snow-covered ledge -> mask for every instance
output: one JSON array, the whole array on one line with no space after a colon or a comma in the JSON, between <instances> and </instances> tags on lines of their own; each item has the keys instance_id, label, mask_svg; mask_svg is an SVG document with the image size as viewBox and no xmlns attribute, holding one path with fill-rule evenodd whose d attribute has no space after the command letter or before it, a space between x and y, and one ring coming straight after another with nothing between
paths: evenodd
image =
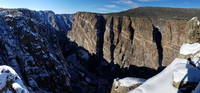
<instances>
[{"instance_id":1,"label":"snow-covered ledge","mask_svg":"<svg viewBox=\"0 0 200 93\"><path fill-rule=\"evenodd\" d=\"M193 55L199 52L200 50L200 44L198 43L189 44L185 43L187 44L183 44L180 49L180 54L185 55Z\"/></svg>"},{"instance_id":2,"label":"snow-covered ledge","mask_svg":"<svg viewBox=\"0 0 200 93\"><path fill-rule=\"evenodd\" d=\"M177 93L181 91L190 91L184 93L199 93L200 87L200 83L197 88L196 86L200 81L200 57L200 45L199 43L195 43L193 44L183 44L179 52L181 56L181 58L177 58L161 72L153 77L145 81L143 84L136 88L128 92L129 93ZM190 92L193 91L195 92ZM191 59L188 59L189 58Z\"/></svg>"},{"instance_id":3,"label":"snow-covered ledge","mask_svg":"<svg viewBox=\"0 0 200 93\"><path fill-rule=\"evenodd\" d=\"M21 79L18 75L11 67L4 65L2 66L0 66L0 92L3 93L29 93L29 92L26 87L23 83Z\"/></svg>"},{"instance_id":4,"label":"snow-covered ledge","mask_svg":"<svg viewBox=\"0 0 200 93\"><path fill-rule=\"evenodd\" d=\"M145 80L145 79L130 77L125 77L127 78L118 79L118 78L114 80L113 85L111 92L112 93L126 93L131 90L137 87L146 81Z\"/></svg>"}]
</instances>

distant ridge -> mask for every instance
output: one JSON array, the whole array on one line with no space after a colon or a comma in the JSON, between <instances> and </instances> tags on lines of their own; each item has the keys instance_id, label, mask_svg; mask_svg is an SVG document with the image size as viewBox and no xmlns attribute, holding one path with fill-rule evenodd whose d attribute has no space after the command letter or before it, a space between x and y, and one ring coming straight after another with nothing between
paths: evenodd
<instances>
[{"instance_id":1,"label":"distant ridge","mask_svg":"<svg viewBox=\"0 0 200 93\"><path fill-rule=\"evenodd\" d=\"M130 9L125 11L113 13L104 14L106 15L121 16L141 17L154 18L174 19L181 19L188 20L195 16L200 18L200 9L188 8L177 8L161 7L140 7L138 8Z\"/></svg>"}]
</instances>

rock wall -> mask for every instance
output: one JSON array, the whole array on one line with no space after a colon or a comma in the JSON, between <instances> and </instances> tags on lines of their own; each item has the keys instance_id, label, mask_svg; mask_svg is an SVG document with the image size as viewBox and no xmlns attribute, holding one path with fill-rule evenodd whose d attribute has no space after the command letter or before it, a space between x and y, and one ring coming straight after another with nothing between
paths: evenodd
<instances>
[{"instance_id":1,"label":"rock wall","mask_svg":"<svg viewBox=\"0 0 200 93\"><path fill-rule=\"evenodd\" d=\"M65 35L70 28L71 30L71 25L69 15L57 15L50 11L38 11L40 12L24 9L1 9L0 12L0 51L1 49L0 56L0 65L7 65L12 67L19 75L22 79L24 83L30 91L41 93L50 92L67 92L71 89L70 86L70 75L67 66L66 61L63 55L64 50L62 49L67 49L66 44L68 42L62 41L66 39Z\"/></svg>"},{"instance_id":2,"label":"rock wall","mask_svg":"<svg viewBox=\"0 0 200 93\"><path fill-rule=\"evenodd\" d=\"M74 22L72 30L68 35L74 41L80 46L82 46L90 52L95 54L100 53L99 56L105 59L106 61L111 62L118 64L122 67L129 67L130 65L134 65L142 67L148 67L156 69L161 66L165 66L169 64L178 54L178 50L182 44L188 37L188 22L184 20L178 20L172 19L164 20L166 19L144 18L131 17L121 16L122 17L117 16L113 16L90 13L81 12L74 15ZM103 41L101 40L103 36ZM103 50L103 55L101 54Z\"/></svg>"},{"instance_id":3,"label":"rock wall","mask_svg":"<svg viewBox=\"0 0 200 93\"><path fill-rule=\"evenodd\" d=\"M101 50L103 41L103 37L101 33L96 35L101 36L97 38L100 44L98 45L97 49L101 48L97 53L99 56L92 55L85 49L73 42L69 41L66 35L72 26L72 21L73 15L58 15L51 11L35 11L24 9L0 9L0 65L7 65L11 67L16 71L26 87L32 93L109 93L112 85L112 81L114 78L111 73L110 68L106 67L110 70L105 71L105 65L104 68L98 64L96 64L96 60L102 59L103 52ZM101 31L102 25L96 25L95 28L101 29L97 31ZM102 20L100 16L98 22Z\"/></svg>"}]
</instances>

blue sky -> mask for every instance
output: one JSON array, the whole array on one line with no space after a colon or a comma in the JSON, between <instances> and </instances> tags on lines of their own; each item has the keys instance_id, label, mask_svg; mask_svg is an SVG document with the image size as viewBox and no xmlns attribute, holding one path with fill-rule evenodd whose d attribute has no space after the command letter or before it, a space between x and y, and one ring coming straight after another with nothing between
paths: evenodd
<instances>
[{"instance_id":1,"label":"blue sky","mask_svg":"<svg viewBox=\"0 0 200 93\"><path fill-rule=\"evenodd\" d=\"M200 1L198 0L0 0L0 7L5 8L26 8L34 10L51 10L57 13L74 13L78 11L98 12L102 13L109 12L114 12L126 10L132 8L140 7L145 6L149 6L168 7L187 8L200 8Z\"/></svg>"}]
</instances>

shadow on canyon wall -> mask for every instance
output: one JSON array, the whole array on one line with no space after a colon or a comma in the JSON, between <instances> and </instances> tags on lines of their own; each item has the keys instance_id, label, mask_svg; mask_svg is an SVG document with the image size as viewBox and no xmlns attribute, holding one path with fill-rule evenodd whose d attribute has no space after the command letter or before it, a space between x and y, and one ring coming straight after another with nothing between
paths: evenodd
<instances>
[{"instance_id":1,"label":"shadow on canyon wall","mask_svg":"<svg viewBox=\"0 0 200 93\"><path fill-rule=\"evenodd\" d=\"M83 47L79 46L74 42L72 42L68 40L68 44L67 47L71 47L70 50L64 51L63 52L63 53L66 58L73 54L74 53L76 53L76 57L78 55L77 51L82 50L87 51L87 52L89 55L90 56L88 60L83 60L78 57L77 58L78 61L70 63L67 64L75 64L73 65L69 65L74 67L68 67L71 68L70 72L74 72L72 71L75 70L80 69L76 72L79 73L84 73L85 76L83 77L89 79L89 84L83 87L90 87L90 86L95 90L90 89L89 88L87 92L83 92L86 90L82 90L74 84L79 82L80 80L79 81L75 80L80 75L76 75L76 73L70 73L71 77L72 91L72 93L110 93L111 91L113 81L115 78L134 77L147 79L155 75L161 71L153 69L146 67L138 67L133 65L129 65L131 66L125 68L121 68L120 65L116 64L113 63L115 62L107 62L103 57L99 57L99 55L95 54L89 54L89 52L85 49ZM67 46L63 46L63 50L65 47ZM101 58L103 59L98 59Z\"/></svg>"},{"instance_id":2,"label":"shadow on canyon wall","mask_svg":"<svg viewBox=\"0 0 200 93\"><path fill-rule=\"evenodd\" d=\"M152 32L153 36L153 42L155 42L157 47L158 57L159 55L158 61L159 67L162 67L163 56L163 52L162 41L162 34L159 30L159 28L153 25L152 24L153 30L153 34Z\"/></svg>"},{"instance_id":3,"label":"shadow on canyon wall","mask_svg":"<svg viewBox=\"0 0 200 93\"><path fill-rule=\"evenodd\" d=\"M87 51L90 57L89 56L89 60L85 60L79 59L77 56L78 62L71 62L68 64L74 64L72 69L71 71L79 69L80 70L75 73L71 73L71 80L74 87L72 86L73 93L110 93L111 91L113 81L115 78L134 77L147 79L155 75L164 69L165 67L162 66L163 55L162 40L162 35L158 28L153 25L153 32L152 30L153 37L153 41L156 43L159 57L158 61L159 65L159 69L157 70L151 68L145 67L139 67L132 65L128 66L130 67L123 68L119 65L118 64L114 64L114 53L116 45L114 42L113 21L113 17L111 20L110 28L111 28L109 32L110 34L110 41L111 45L110 46L111 58L111 62L107 62L103 57L104 53L103 52L104 38L104 34L106 30L106 21L103 16L97 16L97 24L95 25L97 29L96 32L97 37L96 46L96 54L90 54L89 53L89 51L88 51L82 47L77 45L76 43L71 41L67 38L68 42L66 45L63 49L64 50L66 46L67 46L72 48L66 51L63 51L63 53L66 58L75 52L79 51L77 50L82 50ZM85 78L82 80L85 80L90 84L82 84L81 80L73 80L79 76L75 74L80 72L85 74L82 78ZM134 38L134 30L132 26L131 27L132 23L130 21L129 28L129 32L130 34L129 39L133 40ZM84 87L82 85L86 86L86 88L88 87L92 87L87 90L83 89L79 89L77 88L81 88L76 85L73 84L79 82L81 85L78 86ZM118 27L119 31L123 29L120 27ZM78 55L78 53L75 54ZM88 92L83 92L86 91Z\"/></svg>"}]
</instances>

